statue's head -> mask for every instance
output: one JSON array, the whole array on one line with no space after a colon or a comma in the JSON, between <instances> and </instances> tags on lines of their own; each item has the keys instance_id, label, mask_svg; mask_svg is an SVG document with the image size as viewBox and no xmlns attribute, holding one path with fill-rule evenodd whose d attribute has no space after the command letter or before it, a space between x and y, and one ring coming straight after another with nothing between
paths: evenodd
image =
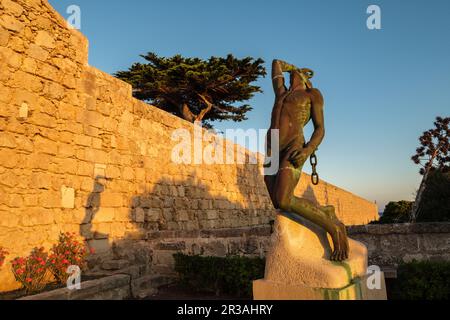
<instances>
[{"instance_id":1,"label":"statue's head","mask_svg":"<svg viewBox=\"0 0 450 320\"><path fill-rule=\"evenodd\" d=\"M314 76L314 72L310 69L306 68L301 68L303 69L297 69L290 72L290 82L291 88L299 86L301 84L303 84L305 88L309 89L313 87L311 82L310 79Z\"/></svg>"}]
</instances>

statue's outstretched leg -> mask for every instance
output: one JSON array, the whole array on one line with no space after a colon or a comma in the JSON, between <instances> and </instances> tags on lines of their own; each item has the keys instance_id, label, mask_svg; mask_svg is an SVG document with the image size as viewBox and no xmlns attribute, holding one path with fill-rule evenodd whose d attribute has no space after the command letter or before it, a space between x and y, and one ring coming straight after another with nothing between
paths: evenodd
<instances>
[{"instance_id":1,"label":"statue's outstretched leg","mask_svg":"<svg viewBox=\"0 0 450 320\"><path fill-rule=\"evenodd\" d=\"M299 198L294 196L294 190L298 183L301 173L301 169L296 169L293 167L283 167L278 173L276 177L275 185L272 189L273 193L272 198L276 207L282 210L297 214L321 227L330 234L333 242L333 252L330 259L334 261L341 261L347 259L349 248L345 225L338 220L331 207L324 207L322 209L306 199Z\"/></svg>"}]
</instances>

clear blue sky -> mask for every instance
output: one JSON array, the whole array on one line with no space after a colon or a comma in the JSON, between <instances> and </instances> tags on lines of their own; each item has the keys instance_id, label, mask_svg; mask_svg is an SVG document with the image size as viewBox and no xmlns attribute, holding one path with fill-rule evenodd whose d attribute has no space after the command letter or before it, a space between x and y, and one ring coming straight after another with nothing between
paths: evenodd
<instances>
[{"instance_id":1,"label":"clear blue sky","mask_svg":"<svg viewBox=\"0 0 450 320\"><path fill-rule=\"evenodd\" d=\"M90 64L109 73L128 68L132 63L140 60L139 55L151 51L164 56L179 54L205 58L231 53L239 57L251 56L264 58L268 69L273 58L280 58L298 66L312 68L316 73L313 84L321 90L325 98L326 137L318 153L320 174L323 179L377 202L381 211L389 200L411 199L420 181L418 169L409 159L418 144L417 139L424 130L431 128L435 115L450 116L450 0L380 1L351 0L339 1L252 1L232 0L222 1L200 0L193 1L141 0L50 0L51 4L64 16L67 7L72 4L80 5L82 14L82 31L90 41ZM254 109L249 115L249 121L236 124L230 122L219 124L216 128L268 128L273 96L270 77L258 81L264 91L250 102ZM371 4L380 5L382 13L382 30L368 30L366 26L366 9Z\"/></svg>"}]
</instances>

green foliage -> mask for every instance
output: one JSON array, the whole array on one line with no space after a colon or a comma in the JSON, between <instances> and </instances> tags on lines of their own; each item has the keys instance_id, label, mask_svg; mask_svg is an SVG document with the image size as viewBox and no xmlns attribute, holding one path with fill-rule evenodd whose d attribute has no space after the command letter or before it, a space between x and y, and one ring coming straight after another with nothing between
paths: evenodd
<instances>
[{"instance_id":1,"label":"green foliage","mask_svg":"<svg viewBox=\"0 0 450 320\"><path fill-rule=\"evenodd\" d=\"M396 202L389 202L386 206L383 214L379 221L373 222L373 224L383 224L400 223L409 222L410 216L411 211L413 202L407 201L400 201Z\"/></svg>"},{"instance_id":2,"label":"green foliage","mask_svg":"<svg viewBox=\"0 0 450 320\"><path fill-rule=\"evenodd\" d=\"M421 261L421 262L414 261L412 262L399 265L397 272L398 277L394 282L390 292L390 299L397 300L448 300L450 297L450 262L446 261L440 262Z\"/></svg>"},{"instance_id":3,"label":"green foliage","mask_svg":"<svg viewBox=\"0 0 450 320\"><path fill-rule=\"evenodd\" d=\"M432 170L429 175L427 180L426 185L419 208L419 212L417 218L417 222L437 222L450 221L450 171Z\"/></svg>"},{"instance_id":4,"label":"green foliage","mask_svg":"<svg viewBox=\"0 0 450 320\"><path fill-rule=\"evenodd\" d=\"M235 256L222 258L218 257L189 256L178 253L174 255L175 261L175 271L179 274L181 283L182 284L200 292L212 292L218 294L228 294L240 297L251 298L252 294L252 281L264 277L265 260L261 258L252 258Z\"/></svg>"},{"instance_id":5,"label":"green foliage","mask_svg":"<svg viewBox=\"0 0 450 320\"><path fill-rule=\"evenodd\" d=\"M207 60L196 58L187 58L177 55L168 58L160 57L153 53L149 53L143 57L148 63L135 63L126 71L120 71L116 73L117 77L133 85L133 93L135 97L152 104L166 111L192 122L197 120L202 121L207 125L209 121L220 120L226 120L241 121L246 120L246 113L252 109L249 105L235 106L236 103L251 99L256 92L261 92L260 87L251 84L261 76L267 75L261 59L254 59L250 57L239 59L230 54L226 58L218 57L212 57Z\"/></svg>"},{"instance_id":6,"label":"green foliage","mask_svg":"<svg viewBox=\"0 0 450 320\"><path fill-rule=\"evenodd\" d=\"M423 135L419 138L420 144L419 148L416 149L416 154L411 157L413 162L421 166L419 173L424 176L418 190L411 214L413 221L417 221L422 206L423 194L427 186L429 176L434 171L438 171L445 172L450 170L450 117L443 118L441 117L437 117L434 123L435 127L434 128L424 132ZM442 218L439 213L438 213L438 219ZM432 217L429 219L437 219Z\"/></svg>"},{"instance_id":7,"label":"green foliage","mask_svg":"<svg viewBox=\"0 0 450 320\"><path fill-rule=\"evenodd\" d=\"M425 131L419 139L420 145L416 150L416 154L411 158L414 163L421 166L420 174L424 175L432 169L450 169L450 117L436 117L436 121L434 123L435 128Z\"/></svg>"}]
</instances>

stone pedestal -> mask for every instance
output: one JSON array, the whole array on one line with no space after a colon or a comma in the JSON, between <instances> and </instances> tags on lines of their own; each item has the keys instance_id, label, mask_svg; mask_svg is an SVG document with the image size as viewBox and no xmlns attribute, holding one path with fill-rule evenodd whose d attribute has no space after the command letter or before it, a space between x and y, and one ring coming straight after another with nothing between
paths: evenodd
<instances>
[{"instance_id":1,"label":"stone pedestal","mask_svg":"<svg viewBox=\"0 0 450 320\"><path fill-rule=\"evenodd\" d=\"M292 217L284 213L277 215L274 232L271 239L271 247L267 256L265 278L254 282L253 291L255 300L320 300L333 299L337 300L386 299L386 294L384 284L384 278L381 273L381 289L368 289L367 284L367 249L362 243L349 239L350 250L348 259L342 262L335 262L328 260L332 251L331 244L331 239L326 232L312 223L300 217Z\"/></svg>"}]
</instances>

